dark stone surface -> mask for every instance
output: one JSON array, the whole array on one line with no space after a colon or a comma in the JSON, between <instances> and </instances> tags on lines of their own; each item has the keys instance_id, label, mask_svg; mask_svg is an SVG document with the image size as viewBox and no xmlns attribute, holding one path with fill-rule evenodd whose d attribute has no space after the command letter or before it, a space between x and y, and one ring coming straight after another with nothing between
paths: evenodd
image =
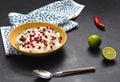
<instances>
[{"instance_id":1,"label":"dark stone surface","mask_svg":"<svg viewBox=\"0 0 120 82\"><path fill-rule=\"evenodd\" d=\"M81 13L78 17L73 20L79 23L79 24L77 28L69 32L67 32L68 38L67 42L64 47L57 52L50 56L40 57L16 56L12 56L6 57L5 55L4 48L1 36L0 34L0 82L120 82L120 63L119 65L120 59L120 52L119 54L120 46L120 37L119 39L120 33L120 0L74 0L77 2L85 5L85 7ZM26 14L35 9L43 6L47 4L56 1L54 0L0 0L0 26L5 26L10 25L8 18L8 13L13 12L17 12ZM53 78L49 80L44 80L40 78L36 78L33 74L32 76L32 70L36 68L45 69L54 72L62 70L75 68L82 67L90 67L88 66L92 66L96 67L96 71L91 73L85 73L73 75L64 76L64 77ZM117 58L113 61L109 62L104 60L101 54L101 50L106 46L110 46L116 49L117 53ZM94 50L89 48L87 41L88 36L92 34L97 34L101 36L102 40L102 44L99 48ZM102 22L104 22L106 29L105 31L98 29L94 24L93 18L94 14L98 15L100 18Z\"/></svg>"}]
</instances>

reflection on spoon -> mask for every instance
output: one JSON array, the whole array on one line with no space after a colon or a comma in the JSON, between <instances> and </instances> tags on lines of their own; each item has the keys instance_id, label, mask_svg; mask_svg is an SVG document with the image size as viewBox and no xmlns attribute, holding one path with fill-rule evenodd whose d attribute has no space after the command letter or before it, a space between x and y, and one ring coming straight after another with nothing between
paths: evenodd
<instances>
[{"instance_id":1,"label":"reflection on spoon","mask_svg":"<svg viewBox=\"0 0 120 82\"><path fill-rule=\"evenodd\" d=\"M97 69L94 67L87 67L85 68L80 68L76 69L64 70L59 72L53 73L51 73L45 70L41 70L37 69L33 70L33 74L38 77L46 79L50 79L50 78L64 75L76 73L81 72L91 71L95 71Z\"/></svg>"}]
</instances>

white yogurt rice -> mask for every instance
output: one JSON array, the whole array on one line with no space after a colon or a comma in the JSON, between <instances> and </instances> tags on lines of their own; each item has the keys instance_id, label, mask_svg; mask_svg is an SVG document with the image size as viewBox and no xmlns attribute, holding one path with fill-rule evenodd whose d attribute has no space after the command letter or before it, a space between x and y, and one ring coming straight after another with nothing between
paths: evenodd
<instances>
[{"instance_id":1,"label":"white yogurt rice","mask_svg":"<svg viewBox=\"0 0 120 82\"><path fill-rule=\"evenodd\" d=\"M56 49L57 48L60 46L61 46L61 40L62 38L59 32L55 31L54 28L47 26L45 27L31 28L27 29L21 33L19 35L16 40L16 45L18 49L19 47L19 49L24 51L37 53L41 52L45 52Z\"/></svg>"}]
</instances>

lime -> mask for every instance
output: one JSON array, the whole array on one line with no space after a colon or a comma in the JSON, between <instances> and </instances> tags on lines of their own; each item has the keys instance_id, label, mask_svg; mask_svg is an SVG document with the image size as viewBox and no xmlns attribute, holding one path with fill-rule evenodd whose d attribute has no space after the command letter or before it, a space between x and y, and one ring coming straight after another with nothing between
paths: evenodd
<instances>
[{"instance_id":1,"label":"lime","mask_svg":"<svg viewBox=\"0 0 120 82\"><path fill-rule=\"evenodd\" d=\"M89 36L88 39L88 45L92 48L98 48L101 44L102 41L100 36L96 34L93 34Z\"/></svg>"},{"instance_id":2,"label":"lime","mask_svg":"<svg viewBox=\"0 0 120 82\"><path fill-rule=\"evenodd\" d=\"M102 53L103 57L107 60L114 60L116 57L116 50L114 48L110 47L105 47L102 51Z\"/></svg>"}]
</instances>

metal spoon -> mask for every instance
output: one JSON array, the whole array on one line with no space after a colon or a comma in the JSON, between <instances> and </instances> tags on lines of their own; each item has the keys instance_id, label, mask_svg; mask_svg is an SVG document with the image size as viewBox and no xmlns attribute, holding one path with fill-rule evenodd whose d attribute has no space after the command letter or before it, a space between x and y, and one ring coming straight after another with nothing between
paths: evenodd
<instances>
[{"instance_id":1,"label":"metal spoon","mask_svg":"<svg viewBox=\"0 0 120 82\"><path fill-rule=\"evenodd\" d=\"M76 69L64 70L59 72L53 73L51 73L45 70L41 70L37 69L33 70L33 74L38 77L40 77L44 79L49 79L53 77L62 76L63 75L76 73L80 72L91 71L95 71L96 68L94 67L87 67L85 68L80 68Z\"/></svg>"}]
</instances>

